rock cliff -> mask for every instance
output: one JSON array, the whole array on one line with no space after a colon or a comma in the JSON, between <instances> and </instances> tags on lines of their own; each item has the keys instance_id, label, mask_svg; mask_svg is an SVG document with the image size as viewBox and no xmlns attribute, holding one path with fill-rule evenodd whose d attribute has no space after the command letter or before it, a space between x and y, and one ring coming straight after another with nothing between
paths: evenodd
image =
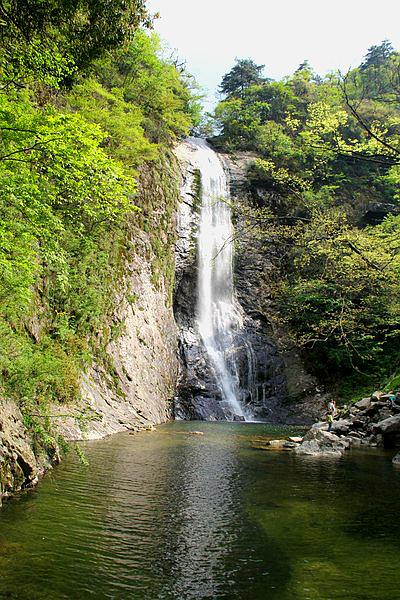
<instances>
[{"instance_id":1,"label":"rock cliff","mask_svg":"<svg viewBox=\"0 0 400 600\"><path fill-rule=\"evenodd\" d=\"M22 415L18 407L12 402L0 397L0 506L3 499L9 497L14 493L35 485L42 474L53 464L57 463L59 459L58 450L54 449L48 454L38 451L34 452L35 446L34 438L24 425Z\"/></svg>"},{"instance_id":2,"label":"rock cliff","mask_svg":"<svg viewBox=\"0 0 400 600\"><path fill-rule=\"evenodd\" d=\"M81 376L81 399L72 405L59 404L49 407L49 417L53 426L55 441L59 434L68 440L93 439L124 430L135 430L167 421L171 416L178 372L177 347L178 339L171 301L174 271L176 231L176 209L179 198L179 169L175 156L167 153L159 162L146 165L141 170L138 195L134 201L142 210L130 216L126 229L125 259L118 288L115 292L113 313L105 318L94 352L92 364ZM23 416L16 404L0 398L0 499L34 485L41 474L60 458L57 444L35 439L34 431L25 427ZM44 417L38 414L39 424Z\"/></svg>"},{"instance_id":3,"label":"rock cliff","mask_svg":"<svg viewBox=\"0 0 400 600\"><path fill-rule=\"evenodd\" d=\"M82 377L82 402L80 408L88 418L82 419L63 419L59 425L60 432L68 439L93 439L128 429L134 429L167 421L172 416L172 405L178 373L177 346L178 340L171 300L174 273L176 232L176 210L180 197L179 180L179 167L174 154L167 154L159 164L151 164L142 169L138 196L135 202L141 209L140 219L134 218L127 229L126 252L126 263L120 286L115 298L115 310L111 320L106 325L109 331L108 341L102 355L94 360L93 365Z\"/></svg>"},{"instance_id":4,"label":"rock cliff","mask_svg":"<svg viewBox=\"0 0 400 600\"><path fill-rule=\"evenodd\" d=\"M243 327L237 334L233 345L238 371L243 402L249 406L256 418L264 418L271 422L312 422L321 411L322 397L318 400L319 393L314 379L307 374L296 349L291 347L285 334L274 319L272 296L268 291L276 282L279 270L279 249L269 247L254 238L251 231L247 231L245 220L240 208L251 203L245 184L246 169L253 158L250 154L236 154L232 156L220 154L229 183L233 207L236 215L235 228L236 255L234 269L236 293L243 313ZM182 167L182 199L179 212L175 295L174 304L176 321L180 332L181 377L175 407L176 417L195 419L223 419L224 415L220 405L220 394L196 326L197 244L201 185L200 174L193 165L190 146L183 143L177 151Z\"/></svg>"}]
</instances>

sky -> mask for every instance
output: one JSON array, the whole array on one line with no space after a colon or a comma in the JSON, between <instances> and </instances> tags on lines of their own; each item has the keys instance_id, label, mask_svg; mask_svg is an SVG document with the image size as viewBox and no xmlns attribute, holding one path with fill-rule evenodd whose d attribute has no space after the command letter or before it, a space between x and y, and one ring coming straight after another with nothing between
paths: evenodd
<instances>
[{"instance_id":1,"label":"sky","mask_svg":"<svg viewBox=\"0 0 400 600\"><path fill-rule=\"evenodd\" d=\"M372 45L379 44L385 39L389 39L396 49L400 50L400 0L262 0L165 0L147 0L147 6L152 13L160 12L160 18L155 21L155 30L186 64L188 69L208 95L208 100L211 105L216 99L217 88L224 74L229 71L237 58L251 58L258 64L266 64L265 75L276 80L291 74L305 58L321 76L335 69L347 71L349 67L359 65L368 48Z\"/></svg>"}]
</instances>

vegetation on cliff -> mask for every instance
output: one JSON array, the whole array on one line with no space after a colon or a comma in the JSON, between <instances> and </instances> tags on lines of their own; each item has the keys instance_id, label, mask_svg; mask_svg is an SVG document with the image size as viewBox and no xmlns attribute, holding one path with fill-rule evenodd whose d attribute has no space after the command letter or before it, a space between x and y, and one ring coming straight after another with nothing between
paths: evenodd
<instances>
[{"instance_id":1,"label":"vegetation on cliff","mask_svg":"<svg viewBox=\"0 0 400 600\"><path fill-rule=\"evenodd\" d=\"M187 133L198 117L198 106L191 78L163 56L158 38L141 27L151 22L141 0L121 2L53 0L49 2L9 0L0 4L1 51L0 72L0 299L0 393L17 400L24 412L27 424L42 438L49 423L37 414L46 414L46 406L52 401L71 401L79 395L79 374L108 341L102 325L113 309L115 290L121 278L127 247L127 229L133 221L144 230L156 227L149 210L137 198L138 180L143 174L166 161L173 141ZM171 266L159 247L159 231L152 235L154 283L161 275L171 279Z\"/></svg>"},{"instance_id":2,"label":"vegetation on cliff","mask_svg":"<svg viewBox=\"0 0 400 600\"><path fill-rule=\"evenodd\" d=\"M249 210L248 227L258 230L262 242L280 247L281 269L276 284L275 300L281 320L286 323L296 344L301 347L308 366L324 380L341 381L343 393L353 394L355 386L381 383L398 371L400 310L399 302L400 176L400 56L387 41L370 48L361 65L345 75L331 74L323 78L316 75L306 60L292 76L276 82L262 77L262 67L249 60L239 60L222 81L221 90L225 97L216 107L215 116L219 132L213 143L227 151L245 150L254 153L254 160L248 172L248 188L253 198L253 209Z\"/></svg>"}]
</instances>

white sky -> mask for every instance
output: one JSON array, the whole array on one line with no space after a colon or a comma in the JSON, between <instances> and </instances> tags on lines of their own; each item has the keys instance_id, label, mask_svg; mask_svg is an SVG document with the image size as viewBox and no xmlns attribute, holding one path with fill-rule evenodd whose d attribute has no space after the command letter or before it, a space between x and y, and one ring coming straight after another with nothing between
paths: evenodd
<instances>
[{"instance_id":1,"label":"white sky","mask_svg":"<svg viewBox=\"0 0 400 600\"><path fill-rule=\"evenodd\" d=\"M235 58L251 58L258 64L266 64L265 75L277 79L292 73L304 59L308 59L310 63L321 76L335 69L347 70L351 66L357 66L369 47L388 38L396 49L400 49L400 0L201 0L148 0L147 5L152 13L159 12L162 17L156 22L155 29L166 42L186 61L188 68L212 100L223 75L233 66Z\"/></svg>"}]
</instances>

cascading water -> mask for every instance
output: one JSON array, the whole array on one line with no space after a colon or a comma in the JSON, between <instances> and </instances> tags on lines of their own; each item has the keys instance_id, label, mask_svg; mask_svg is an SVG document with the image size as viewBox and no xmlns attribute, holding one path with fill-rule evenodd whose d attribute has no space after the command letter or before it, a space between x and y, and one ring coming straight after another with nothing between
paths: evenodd
<instances>
[{"instance_id":1,"label":"cascading water","mask_svg":"<svg viewBox=\"0 0 400 600\"><path fill-rule=\"evenodd\" d=\"M246 420L251 417L238 400L239 379L234 350L234 335L243 325L242 312L234 294L232 261L233 253L232 226L228 186L224 170L218 156L208 145L205 140L191 137L190 142L195 149L194 161L201 174L201 208L198 241L198 292L197 323L199 332L214 370L217 382L221 392L223 409L227 418L239 417Z\"/></svg>"}]
</instances>

